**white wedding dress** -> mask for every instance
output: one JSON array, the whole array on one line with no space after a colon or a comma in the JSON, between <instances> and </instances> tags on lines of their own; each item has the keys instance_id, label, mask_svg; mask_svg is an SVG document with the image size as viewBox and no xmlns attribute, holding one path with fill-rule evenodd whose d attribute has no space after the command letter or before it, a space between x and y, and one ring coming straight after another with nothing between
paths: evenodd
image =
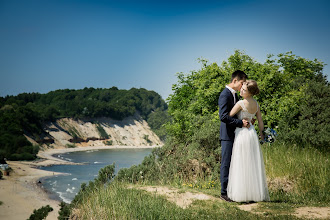
<instances>
[{"instance_id":1,"label":"white wedding dress","mask_svg":"<svg viewBox=\"0 0 330 220\"><path fill-rule=\"evenodd\" d=\"M270 201L266 178L263 157L256 131L252 124L249 128L236 128L229 173L229 177L227 191L228 197L234 201L238 202L261 201ZM254 117L256 113L252 114L248 112L244 105L243 99L237 102L241 105L242 109L238 114L238 119L246 119L250 121Z\"/></svg>"}]
</instances>

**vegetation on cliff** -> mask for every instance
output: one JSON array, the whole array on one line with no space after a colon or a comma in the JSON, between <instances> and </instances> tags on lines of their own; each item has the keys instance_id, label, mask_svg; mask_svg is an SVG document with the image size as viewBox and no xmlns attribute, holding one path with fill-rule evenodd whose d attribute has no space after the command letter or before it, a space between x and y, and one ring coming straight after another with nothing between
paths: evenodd
<instances>
[{"instance_id":1,"label":"vegetation on cliff","mask_svg":"<svg viewBox=\"0 0 330 220\"><path fill-rule=\"evenodd\" d=\"M68 89L52 91L46 94L32 93L25 93L13 96L0 97L0 157L5 157L12 160L26 160L35 159L38 150L38 146L33 146L24 136L24 134L34 137L40 143L44 135L42 127L43 122L52 121L59 118L68 117L77 119L82 118L107 117L119 120L137 113L150 123L151 128L165 139L164 132L161 126L168 118L167 112L167 105L160 95L153 91L149 91L145 89L139 89L133 88L129 90L120 90L115 87L108 89L85 88L80 90L72 90Z\"/></svg>"}]
</instances>

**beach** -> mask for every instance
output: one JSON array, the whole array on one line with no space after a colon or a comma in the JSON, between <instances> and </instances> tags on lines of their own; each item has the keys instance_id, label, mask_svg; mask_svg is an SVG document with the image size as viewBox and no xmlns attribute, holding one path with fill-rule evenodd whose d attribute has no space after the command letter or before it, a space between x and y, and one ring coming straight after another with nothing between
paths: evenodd
<instances>
[{"instance_id":1,"label":"beach","mask_svg":"<svg viewBox=\"0 0 330 220\"><path fill-rule=\"evenodd\" d=\"M8 165L13 169L9 176L4 176L0 181L0 200L3 204L0 207L0 219L12 220L27 219L32 214L34 209L38 209L49 204L54 210L48 214L47 219L50 220L57 220L58 212L60 208L59 201L50 199L48 194L43 190L42 185L38 182L40 178L60 174L39 169L36 167L45 166L49 166L57 164L75 164L52 156L52 155L70 152L81 151L105 149L146 148L154 148L159 146L89 146L85 147L68 148L48 149L38 153L39 160L29 162L25 161L7 161Z\"/></svg>"}]
</instances>

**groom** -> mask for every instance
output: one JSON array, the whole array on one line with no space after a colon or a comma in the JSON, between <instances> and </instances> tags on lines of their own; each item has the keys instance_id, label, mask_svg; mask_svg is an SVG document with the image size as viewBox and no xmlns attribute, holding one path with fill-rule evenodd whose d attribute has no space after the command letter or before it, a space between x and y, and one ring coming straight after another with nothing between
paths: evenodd
<instances>
[{"instance_id":1,"label":"groom","mask_svg":"<svg viewBox=\"0 0 330 220\"><path fill-rule=\"evenodd\" d=\"M239 100L236 91L240 91L243 84L247 79L247 75L242 71L238 70L232 73L231 81L221 93L219 97L218 103L219 107L219 116L221 121L220 130L221 152L221 165L220 170L221 192L221 198L226 201L231 201L227 195L227 190L229 171L233 145L235 136L235 131L236 127L248 127L250 126L249 122L245 120L241 120L237 119L237 116L231 117L230 118L229 114L235 103Z\"/></svg>"}]
</instances>

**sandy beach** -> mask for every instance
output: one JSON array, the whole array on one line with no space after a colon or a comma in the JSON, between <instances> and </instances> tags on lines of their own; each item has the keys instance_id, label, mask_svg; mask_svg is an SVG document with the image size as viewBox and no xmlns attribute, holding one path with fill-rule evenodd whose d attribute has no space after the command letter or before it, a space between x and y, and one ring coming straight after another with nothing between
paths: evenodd
<instances>
[{"instance_id":1,"label":"sandy beach","mask_svg":"<svg viewBox=\"0 0 330 220\"><path fill-rule=\"evenodd\" d=\"M154 148L160 146L88 146L86 147L51 149L44 151L40 151L38 155L41 159L29 162L23 161L6 161L13 170L9 176L4 176L0 181L0 201L3 203L0 206L0 219L15 220L28 219L33 212L34 209L38 209L49 204L54 210L50 212L47 218L49 220L56 220L58 215L59 207L60 202L49 198L47 193L42 188L38 182L40 178L59 174L57 173L37 169L37 167L44 166L48 166L58 164L74 164L54 157L51 155L69 152L93 150L99 149L140 148Z\"/></svg>"}]
</instances>

